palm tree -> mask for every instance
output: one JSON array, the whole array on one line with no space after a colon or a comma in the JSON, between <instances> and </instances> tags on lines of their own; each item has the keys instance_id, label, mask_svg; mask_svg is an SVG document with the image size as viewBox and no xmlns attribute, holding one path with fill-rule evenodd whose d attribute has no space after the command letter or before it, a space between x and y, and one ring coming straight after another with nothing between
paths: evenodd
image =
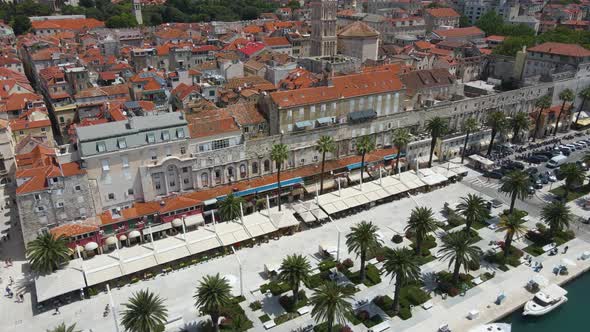
<instances>
[{"instance_id":1,"label":"palm tree","mask_svg":"<svg viewBox=\"0 0 590 332\"><path fill-rule=\"evenodd\" d=\"M528 113L522 112L518 112L511 120L511 124L513 131L512 143L516 143L518 140L519 135L521 130L525 129L529 129L531 123L529 117Z\"/></svg>"},{"instance_id":2,"label":"palm tree","mask_svg":"<svg viewBox=\"0 0 590 332\"><path fill-rule=\"evenodd\" d=\"M206 276L200 281L195 294L193 298L195 299L195 307L200 308L203 313L208 314L211 318L213 329L218 332L219 328L218 323L222 308L230 305L232 300L231 297L231 287L225 277L220 277L219 273L213 276L209 275Z\"/></svg>"},{"instance_id":3,"label":"palm tree","mask_svg":"<svg viewBox=\"0 0 590 332\"><path fill-rule=\"evenodd\" d=\"M51 273L58 269L62 263L68 260L70 251L67 245L67 239L62 235L57 237L49 232L44 232L35 239L28 243L26 251L27 258L33 271L43 274L47 273Z\"/></svg>"},{"instance_id":4,"label":"palm tree","mask_svg":"<svg viewBox=\"0 0 590 332\"><path fill-rule=\"evenodd\" d=\"M333 327L335 322L339 324L344 324L346 320L346 314L352 311L352 304L348 301L352 300L352 294L349 289L339 286L334 282L330 281L323 284L317 288L314 294L310 299L310 301L313 306L311 313L312 316L317 323L323 322L327 322L327 332L333 332Z\"/></svg>"},{"instance_id":5,"label":"palm tree","mask_svg":"<svg viewBox=\"0 0 590 332\"><path fill-rule=\"evenodd\" d=\"M367 252L381 246L381 241L377 235L379 228L371 222L363 221L352 227L350 233L346 235L346 243L349 253L354 252L359 257L360 255L360 282L363 282L365 278L365 264Z\"/></svg>"},{"instance_id":6,"label":"palm tree","mask_svg":"<svg viewBox=\"0 0 590 332\"><path fill-rule=\"evenodd\" d=\"M237 219L241 217L241 206L244 202L244 199L242 197L236 196L232 193L231 193L226 196L226 198L220 202L219 211L220 217L221 215L222 220L227 221L232 221Z\"/></svg>"},{"instance_id":7,"label":"palm tree","mask_svg":"<svg viewBox=\"0 0 590 332\"><path fill-rule=\"evenodd\" d=\"M571 89L567 88L565 89L559 93L559 98L562 102L562 106L561 106L559 114L556 120L555 130L554 131L553 136L556 136L557 133L559 128L559 123L566 105L566 103L570 102L570 103L574 101L575 97L574 93Z\"/></svg>"},{"instance_id":8,"label":"palm tree","mask_svg":"<svg viewBox=\"0 0 590 332\"><path fill-rule=\"evenodd\" d=\"M479 127L479 123L476 118L472 117L470 117L464 122L463 127L463 132L466 134L462 153L461 158L461 163L463 164L467 149L467 146L469 139L471 133L476 131Z\"/></svg>"},{"instance_id":9,"label":"palm tree","mask_svg":"<svg viewBox=\"0 0 590 332\"><path fill-rule=\"evenodd\" d=\"M570 223L572 220L572 215L569 207L562 202L557 201L553 201L544 207L541 212L541 219L548 224L550 228L550 232L551 236L553 236L564 228L569 228Z\"/></svg>"},{"instance_id":10,"label":"palm tree","mask_svg":"<svg viewBox=\"0 0 590 332\"><path fill-rule=\"evenodd\" d=\"M298 303L299 287L301 282L308 282L311 272L311 267L309 262L305 256L297 254L287 256L283 261L280 268L279 279L280 280L289 284L293 292L293 298L292 303Z\"/></svg>"},{"instance_id":11,"label":"palm tree","mask_svg":"<svg viewBox=\"0 0 590 332\"><path fill-rule=\"evenodd\" d=\"M415 246L415 254L420 255L423 240L427 237L429 233L434 231L439 228L436 220L435 220L433 212L431 208L425 207L417 207L412 210L411 215L408 221L408 225L405 227L405 231L409 231L415 234L416 241Z\"/></svg>"},{"instance_id":12,"label":"palm tree","mask_svg":"<svg viewBox=\"0 0 590 332\"><path fill-rule=\"evenodd\" d=\"M578 185L583 184L585 177L585 172L578 164L572 163L568 163L560 166L560 172L565 180L564 191L564 198L567 199L569 193L573 188L574 185Z\"/></svg>"},{"instance_id":13,"label":"palm tree","mask_svg":"<svg viewBox=\"0 0 590 332\"><path fill-rule=\"evenodd\" d=\"M487 153L488 157L491 154L496 136L500 132L504 131L506 127L507 123L506 117L504 113L500 111L495 111L490 113L485 124L491 128L491 138Z\"/></svg>"},{"instance_id":14,"label":"palm tree","mask_svg":"<svg viewBox=\"0 0 590 332\"><path fill-rule=\"evenodd\" d=\"M164 300L148 290L141 290L129 297L129 302L122 305L127 308L123 312L121 323L127 332L154 332L163 330L162 328L167 321L168 311L164 304Z\"/></svg>"},{"instance_id":15,"label":"palm tree","mask_svg":"<svg viewBox=\"0 0 590 332\"><path fill-rule=\"evenodd\" d=\"M465 230L467 234L469 234L471 227L474 222L480 222L486 220L489 216L489 214L485 204L485 200L481 196L473 194L468 194L468 196L462 198L463 202L458 205L458 210L463 216L466 220L466 225Z\"/></svg>"},{"instance_id":16,"label":"palm tree","mask_svg":"<svg viewBox=\"0 0 590 332\"><path fill-rule=\"evenodd\" d=\"M393 310L394 314L398 314L400 307L400 299L401 287L411 282L419 280L420 276L420 268L415 258L410 250L404 247L386 251L383 268L386 272L386 274L396 279L393 303Z\"/></svg>"},{"instance_id":17,"label":"palm tree","mask_svg":"<svg viewBox=\"0 0 590 332\"><path fill-rule=\"evenodd\" d=\"M404 128L402 128L394 131L392 140L397 149L396 161L396 165L395 166L396 170L399 170L399 163L401 155L403 149L405 149L410 142L411 140L411 136L410 131Z\"/></svg>"},{"instance_id":18,"label":"palm tree","mask_svg":"<svg viewBox=\"0 0 590 332\"><path fill-rule=\"evenodd\" d=\"M535 142L537 137L538 131L541 125L540 120L543 110L547 109L551 107L552 99L551 94L547 94L535 101L535 106L538 110L538 113L535 122L535 129L533 137L533 142Z\"/></svg>"},{"instance_id":19,"label":"palm tree","mask_svg":"<svg viewBox=\"0 0 590 332\"><path fill-rule=\"evenodd\" d=\"M453 276L453 283L457 285L460 269L462 265L467 273L468 271L468 264L473 261L478 261L482 253L481 249L474 245L474 239L467 232L457 231L455 232L451 232L442 238L443 243L439 251L442 255L440 260L449 260L449 269L454 263Z\"/></svg>"},{"instance_id":20,"label":"palm tree","mask_svg":"<svg viewBox=\"0 0 590 332\"><path fill-rule=\"evenodd\" d=\"M370 136L362 136L357 142L356 147L357 151L361 154L361 183L363 183L363 175L365 167L365 158L366 154L371 152L375 150L375 146L373 138Z\"/></svg>"},{"instance_id":21,"label":"palm tree","mask_svg":"<svg viewBox=\"0 0 590 332\"><path fill-rule=\"evenodd\" d=\"M577 124L582 111L583 111L585 104L588 99L590 99L590 86L587 86L587 87L580 91L579 96L582 100L578 113L576 117L575 124Z\"/></svg>"},{"instance_id":22,"label":"palm tree","mask_svg":"<svg viewBox=\"0 0 590 332\"><path fill-rule=\"evenodd\" d=\"M522 200L526 199L529 195L528 190L531 184L530 176L525 171L515 170L510 172L500 180L501 186L499 189L499 191L511 197L510 212L511 214L513 212L515 203L517 198Z\"/></svg>"},{"instance_id":23,"label":"palm tree","mask_svg":"<svg viewBox=\"0 0 590 332\"><path fill-rule=\"evenodd\" d=\"M316 150L322 154L321 170L320 177L320 194L324 193L323 192L324 177L325 161L326 153L330 153L335 151L336 147L333 139L329 136L321 136L319 140L316 143Z\"/></svg>"},{"instance_id":24,"label":"palm tree","mask_svg":"<svg viewBox=\"0 0 590 332\"><path fill-rule=\"evenodd\" d=\"M288 160L288 147L284 144L281 143L273 145L271 152L271 159L275 162L277 170L277 192L278 210L281 211L281 185L280 181L281 167L284 161Z\"/></svg>"},{"instance_id":25,"label":"palm tree","mask_svg":"<svg viewBox=\"0 0 590 332\"><path fill-rule=\"evenodd\" d=\"M45 330L48 332L81 332L80 330L76 330L76 324L73 324L67 327L63 321L62 323L50 330Z\"/></svg>"},{"instance_id":26,"label":"palm tree","mask_svg":"<svg viewBox=\"0 0 590 332\"><path fill-rule=\"evenodd\" d=\"M431 142L429 158L429 164L428 162L429 167L432 167L432 160L435 146L438 139L443 137L443 135L447 132L448 124L446 120L440 117L436 117L429 119L426 123L426 130L430 133L431 137Z\"/></svg>"},{"instance_id":27,"label":"palm tree","mask_svg":"<svg viewBox=\"0 0 590 332\"><path fill-rule=\"evenodd\" d=\"M498 226L497 232L506 232L505 238L504 249L504 256L507 257L508 256L512 241L515 235L517 236L526 234L527 228L524 224L525 222L524 218L526 214L524 211L519 210L515 210L514 212L507 215L503 215L500 219Z\"/></svg>"}]
</instances>

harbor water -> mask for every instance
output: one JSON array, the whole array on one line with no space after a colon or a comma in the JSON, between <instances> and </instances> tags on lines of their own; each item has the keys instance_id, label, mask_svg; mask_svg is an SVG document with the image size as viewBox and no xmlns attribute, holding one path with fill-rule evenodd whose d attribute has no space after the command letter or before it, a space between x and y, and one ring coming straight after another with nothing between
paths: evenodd
<instances>
[{"instance_id":1,"label":"harbor water","mask_svg":"<svg viewBox=\"0 0 590 332\"><path fill-rule=\"evenodd\" d=\"M567 332L588 331L588 317L589 313L588 308L590 301L587 299L590 294L590 273L586 273L568 284L563 286L568 292L568 302L546 315L539 317L522 317L522 308L501 321L512 324L512 332Z\"/></svg>"}]
</instances>

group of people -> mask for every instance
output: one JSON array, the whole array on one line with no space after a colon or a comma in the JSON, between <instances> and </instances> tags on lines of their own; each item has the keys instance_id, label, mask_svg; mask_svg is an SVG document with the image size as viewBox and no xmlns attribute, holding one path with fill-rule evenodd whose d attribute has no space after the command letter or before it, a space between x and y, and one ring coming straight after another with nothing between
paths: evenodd
<instances>
[{"instance_id":1,"label":"group of people","mask_svg":"<svg viewBox=\"0 0 590 332\"><path fill-rule=\"evenodd\" d=\"M7 268L13 266L13 263L12 258L8 258L4 260L5 268Z\"/></svg>"},{"instance_id":2,"label":"group of people","mask_svg":"<svg viewBox=\"0 0 590 332\"><path fill-rule=\"evenodd\" d=\"M14 280L11 275L11 277L9 277L9 282L5 289L5 297L9 298L10 299L17 297L16 298L16 302L20 303L24 302L24 293L22 292L16 294L16 296L15 295L11 288L11 287L14 283ZM1 284L2 280L0 277L0 282Z\"/></svg>"}]
</instances>

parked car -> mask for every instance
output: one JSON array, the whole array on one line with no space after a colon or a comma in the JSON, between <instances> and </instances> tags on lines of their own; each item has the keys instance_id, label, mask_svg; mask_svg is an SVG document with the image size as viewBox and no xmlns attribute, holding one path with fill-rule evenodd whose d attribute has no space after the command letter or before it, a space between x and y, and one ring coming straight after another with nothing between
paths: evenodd
<instances>
[{"instance_id":1,"label":"parked car","mask_svg":"<svg viewBox=\"0 0 590 332\"><path fill-rule=\"evenodd\" d=\"M538 169L535 167L530 167L528 168L527 168L525 172L527 172L529 174L536 174L538 173Z\"/></svg>"},{"instance_id":2,"label":"parked car","mask_svg":"<svg viewBox=\"0 0 590 332\"><path fill-rule=\"evenodd\" d=\"M548 170L545 174L547 179L551 182L556 182L557 180L556 176L554 176L556 175L550 172Z\"/></svg>"},{"instance_id":3,"label":"parked car","mask_svg":"<svg viewBox=\"0 0 590 332\"><path fill-rule=\"evenodd\" d=\"M533 186L534 185L529 186L527 189L527 193L530 195L534 195L536 191L535 190Z\"/></svg>"},{"instance_id":4,"label":"parked car","mask_svg":"<svg viewBox=\"0 0 590 332\"><path fill-rule=\"evenodd\" d=\"M493 171L488 171L484 173L484 176L490 178L496 179L500 179L505 175L499 171L495 170Z\"/></svg>"},{"instance_id":5,"label":"parked car","mask_svg":"<svg viewBox=\"0 0 590 332\"><path fill-rule=\"evenodd\" d=\"M537 164L544 162L546 162L549 158L543 155L534 155L529 158L528 159L529 162Z\"/></svg>"},{"instance_id":6,"label":"parked car","mask_svg":"<svg viewBox=\"0 0 590 332\"><path fill-rule=\"evenodd\" d=\"M568 158L567 156L561 155L560 156L556 156L552 158L547 162L546 166L550 168L555 168L560 166L566 162Z\"/></svg>"},{"instance_id":7,"label":"parked car","mask_svg":"<svg viewBox=\"0 0 590 332\"><path fill-rule=\"evenodd\" d=\"M568 156L571 154L571 149L570 149L567 147L563 147L559 150L561 151L563 155Z\"/></svg>"}]
</instances>

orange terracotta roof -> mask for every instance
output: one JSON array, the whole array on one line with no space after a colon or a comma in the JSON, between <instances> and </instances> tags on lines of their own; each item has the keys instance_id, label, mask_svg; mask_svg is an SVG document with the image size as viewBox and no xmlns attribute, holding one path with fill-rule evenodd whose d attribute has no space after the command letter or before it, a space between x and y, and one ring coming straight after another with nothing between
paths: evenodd
<instances>
[{"instance_id":1,"label":"orange terracotta roof","mask_svg":"<svg viewBox=\"0 0 590 332\"><path fill-rule=\"evenodd\" d=\"M250 125L262 123L266 121L262 114L259 112L256 102L252 103L239 103L227 106L226 110L229 114L229 115L233 116L237 123L241 125Z\"/></svg>"},{"instance_id":2,"label":"orange terracotta roof","mask_svg":"<svg viewBox=\"0 0 590 332\"><path fill-rule=\"evenodd\" d=\"M377 37L379 36L379 32L369 26L365 23L360 21L356 21L341 29L338 33L338 37L345 38L353 38L357 37L364 38Z\"/></svg>"},{"instance_id":3,"label":"orange terracotta roof","mask_svg":"<svg viewBox=\"0 0 590 332\"><path fill-rule=\"evenodd\" d=\"M469 37L478 35L482 35L482 37L485 33L480 29L478 27L472 26L473 27L457 28L445 30L434 30L433 32L439 36L448 38L459 37Z\"/></svg>"},{"instance_id":4,"label":"orange terracotta roof","mask_svg":"<svg viewBox=\"0 0 590 332\"><path fill-rule=\"evenodd\" d=\"M442 8L429 8L425 10L428 14L434 17L442 18L447 17L460 17L460 14L455 11L454 9L446 7Z\"/></svg>"},{"instance_id":5,"label":"orange terracotta roof","mask_svg":"<svg viewBox=\"0 0 590 332\"><path fill-rule=\"evenodd\" d=\"M573 44L569 44L553 42L547 42L542 44L532 47L527 50L530 52L536 52L567 56L574 57L586 57L590 56L590 51L583 47L579 45Z\"/></svg>"},{"instance_id":6,"label":"orange terracotta roof","mask_svg":"<svg viewBox=\"0 0 590 332\"><path fill-rule=\"evenodd\" d=\"M33 129L38 128L49 127L51 126L51 122L49 119L45 120L41 120L31 121L23 119L17 119L19 120L14 120L10 122L10 126L12 131L17 131L27 129Z\"/></svg>"},{"instance_id":7,"label":"orange terracotta roof","mask_svg":"<svg viewBox=\"0 0 590 332\"><path fill-rule=\"evenodd\" d=\"M263 39L264 44L271 47L284 47L291 46L290 42L284 37L268 37Z\"/></svg>"},{"instance_id":8,"label":"orange terracotta roof","mask_svg":"<svg viewBox=\"0 0 590 332\"><path fill-rule=\"evenodd\" d=\"M435 45L430 43L431 42L423 41L418 41L413 44L418 48L424 50L431 49L435 47Z\"/></svg>"},{"instance_id":9,"label":"orange terracotta roof","mask_svg":"<svg viewBox=\"0 0 590 332\"><path fill-rule=\"evenodd\" d=\"M191 138L195 138L204 137L239 131L240 130L232 117L226 116L220 116L218 112L217 114L204 116L192 117L189 119L189 129Z\"/></svg>"},{"instance_id":10,"label":"orange terracotta roof","mask_svg":"<svg viewBox=\"0 0 590 332\"><path fill-rule=\"evenodd\" d=\"M99 227L95 225L84 224L80 223L73 223L69 224L65 224L50 229L51 234L57 237L61 236L68 237L72 237L89 233L95 232L99 230Z\"/></svg>"},{"instance_id":11,"label":"orange terracotta roof","mask_svg":"<svg viewBox=\"0 0 590 332\"><path fill-rule=\"evenodd\" d=\"M33 30L52 29L70 30L79 31L85 29L91 29L103 27L105 26L104 22L97 20L93 18L78 18L74 19L57 19L33 21L31 23Z\"/></svg>"},{"instance_id":12,"label":"orange terracotta roof","mask_svg":"<svg viewBox=\"0 0 590 332\"><path fill-rule=\"evenodd\" d=\"M495 35L491 35L486 38L487 41L491 41L500 42L504 41L506 37L505 36Z\"/></svg>"}]
</instances>

